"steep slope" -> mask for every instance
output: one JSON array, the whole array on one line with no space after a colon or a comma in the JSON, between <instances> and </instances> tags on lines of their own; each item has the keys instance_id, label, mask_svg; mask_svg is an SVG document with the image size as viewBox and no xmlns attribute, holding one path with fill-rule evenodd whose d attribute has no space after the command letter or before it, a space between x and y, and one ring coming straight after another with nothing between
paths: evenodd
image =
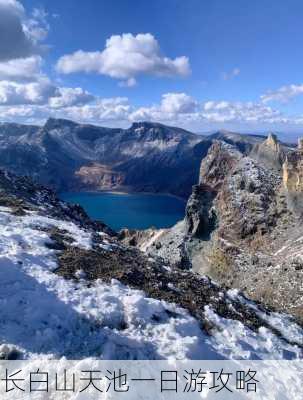
<instances>
[{"instance_id":1,"label":"steep slope","mask_svg":"<svg viewBox=\"0 0 303 400\"><path fill-rule=\"evenodd\" d=\"M155 258L148 257L136 249L122 246L107 227L89 220L82 210L59 201L53 193L40 186L33 185L28 179L18 178L10 174L0 172L0 229L0 355L1 359L32 358L77 358L96 357L106 359L157 359L176 358L211 359L234 358L239 359L302 358L302 329L290 317L271 312L247 300L235 291L226 291L208 279L191 272L175 269Z\"/></svg>"},{"instance_id":2,"label":"steep slope","mask_svg":"<svg viewBox=\"0 0 303 400\"><path fill-rule=\"evenodd\" d=\"M151 236L147 247L142 239L140 244L148 253L159 256L184 268L191 268L201 274L206 274L227 286L241 289L249 296L279 310L288 311L303 321L302 270L302 239L303 235L302 222L303 209L302 174L301 168L303 156L301 148L293 150L276 143L275 138L270 136L265 142L252 149L250 155L242 154L237 147L221 141L214 142L201 164L199 184L193 187L193 191L188 201L185 219L173 228L158 235L154 233L154 242Z\"/></svg>"}]
</instances>

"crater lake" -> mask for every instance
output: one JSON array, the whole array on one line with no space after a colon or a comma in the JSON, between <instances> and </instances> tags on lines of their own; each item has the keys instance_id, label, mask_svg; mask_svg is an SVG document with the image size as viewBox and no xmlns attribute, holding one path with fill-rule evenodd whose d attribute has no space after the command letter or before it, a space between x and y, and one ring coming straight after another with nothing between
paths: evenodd
<instances>
[{"instance_id":1,"label":"crater lake","mask_svg":"<svg viewBox=\"0 0 303 400\"><path fill-rule=\"evenodd\" d=\"M173 196L161 194L145 194L139 193L133 194L109 192L100 192L96 193L90 192L69 192L60 194L61 199L68 202L81 205L92 219L103 221L105 223L113 229L117 231L123 228L136 229L145 229L150 227L161 228L167 228L172 226L184 217L186 202L179 198Z\"/></svg>"}]
</instances>

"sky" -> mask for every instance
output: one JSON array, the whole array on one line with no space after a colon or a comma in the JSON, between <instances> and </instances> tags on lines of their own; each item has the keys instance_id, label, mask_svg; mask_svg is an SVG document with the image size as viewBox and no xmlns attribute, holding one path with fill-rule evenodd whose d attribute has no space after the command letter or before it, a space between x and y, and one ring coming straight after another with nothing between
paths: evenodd
<instances>
[{"instance_id":1,"label":"sky","mask_svg":"<svg viewBox=\"0 0 303 400\"><path fill-rule=\"evenodd\" d=\"M292 139L303 132L303 82L302 78L303 4L302 0L256 0L252 2L240 0L155 0L151 1L133 0L88 0L84 1L66 0L0 0L0 120L42 125L48 117L67 118L81 122L106 126L127 127L134 121L149 120L182 127L195 132L205 132L221 129L255 133L269 131L280 132Z\"/></svg>"}]
</instances>

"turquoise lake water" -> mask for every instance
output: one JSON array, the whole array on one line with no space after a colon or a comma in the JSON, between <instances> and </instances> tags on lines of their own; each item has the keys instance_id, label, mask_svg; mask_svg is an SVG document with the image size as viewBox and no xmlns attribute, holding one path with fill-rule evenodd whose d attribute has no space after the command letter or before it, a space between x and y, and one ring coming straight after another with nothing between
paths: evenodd
<instances>
[{"instance_id":1,"label":"turquoise lake water","mask_svg":"<svg viewBox=\"0 0 303 400\"><path fill-rule=\"evenodd\" d=\"M80 204L92 219L101 220L115 230L123 228L138 229L145 229L152 226L158 228L165 228L173 226L178 221L183 219L186 203L180 199L168 195L138 194L121 194L102 192L104 193L75 192L77 193L61 193L60 198L68 202Z\"/></svg>"}]
</instances>

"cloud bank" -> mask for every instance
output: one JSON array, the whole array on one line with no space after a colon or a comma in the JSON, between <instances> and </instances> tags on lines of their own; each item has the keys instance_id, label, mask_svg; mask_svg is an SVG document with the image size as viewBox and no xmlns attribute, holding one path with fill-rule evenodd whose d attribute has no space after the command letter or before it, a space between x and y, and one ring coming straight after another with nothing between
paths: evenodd
<instances>
[{"instance_id":1,"label":"cloud bank","mask_svg":"<svg viewBox=\"0 0 303 400\"><path fill-rule=\"evenodd\" d=\"M263 103L276 102L286 103L292 99L298 96L303 94L303 84L297 85L296 84L292 84L287 86L283 86L277 90L269 91L265 94L261 96L261 99Z\"/></svg>"},{"instance_id":2,"label":"cloud bank","mask_svg":"<svg viewBox=\"0 0 303 400\"><path fill-rule=\"evenodd\" d=\"M7 106L5 102L0 108L0 120L25 121L29 123L41 123L49 117L72 119L79 122L111 126L128 126L131 122L140 121L151 121L180 126L190 130L201 131L208 129L216 129L224 127L232 128L239 127L252 130L258 129L262 126L268 128L299 126L303 124L303 117L299 116L288 117L281 112L261 103L247 102L212 101L201 102L184 93L164 93L159 103L144 107L135 107L128 98L123 97L109 98L102 98L94 96L80 88L65 88L55 87L52 92L47 86L44 91L40 91L33 87L26 92L16 93L12 91L11 98L15 98L15 105ZM22 96L26 97L26 101L21 102ZM0 102L3 97L0 90Z\"/></svg>"}]
</instances>

